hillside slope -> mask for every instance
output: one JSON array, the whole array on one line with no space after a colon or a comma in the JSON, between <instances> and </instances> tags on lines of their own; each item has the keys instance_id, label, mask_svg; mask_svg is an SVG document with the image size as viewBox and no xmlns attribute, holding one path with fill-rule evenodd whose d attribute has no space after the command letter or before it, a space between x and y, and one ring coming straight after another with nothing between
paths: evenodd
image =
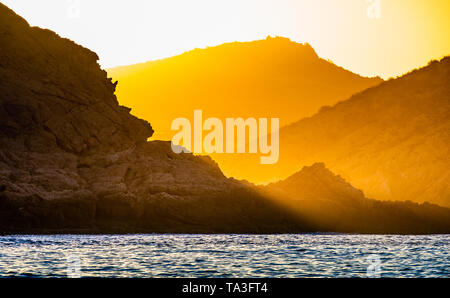
<instances>
[{"instance_id":1,"label":"hillside slope","mask_svg":"<svg viewBox=\"0 0 450 298\"><path fill-rule=\"evenodd\" d=\"M428 66L364 91L332 107L324 108L314 116L299 121L280 130L280 161L274 166L260 166L257 159L247 156L237 157L242 164L241 177L248 177L250 181L272 181L287 177L304 166L320 161L325 163L333 172L340 175L371 198L382 200L410 200L416 202L430 202L450 207L450 56L439 61L434 61Z\"/></svg>"},{"instance_id":2,"label":"hillside slope","mask_svg":"<svg viewBox=\"0 0 450 298\"><path fill-rule=\"evenodd\" d=\"M140 64L109 69L108 74L119 81L117 92L121 104L131 107L134 115L152 122L156 131L154 139L170 140L175 132L170 130L172 121L178 117L193 118L193 109L202 109L205 117L216 117L223 120L228 117L280 118L280 125L286 125L315 113L321 106L333 104L369 87L379 84L382 80L378 78L364 78L318 57L313 48L308 44L300 44L281 37L270 38L251 42L234 42L204 49L196 49L174 57Z\"/></svg>"},{"instance_id":3,"label":"hillside slope","mask_svg":"<svg viewBox=\"0 0 450 298\"><path fill-rule=\"evenodd\" d=\"M351 185L341 177L334 174L326 168L323 163L317 163L305 168L284 180L261 187L265 193L274 196L288 208L312 224L319 230L338 232L361 233L381 233L388 230L393 233L426 233L437 230L450 224L450 209L436 206L428 203L421 204L406 202L379 201L366 198L362 192ZM445 227L440 231L445 232Z\"/></svg>"},{"instance_id":4,"label":"hillside slope","mask_svg":"<svg viewBox=\"0 0 450 298\"><path fill-rule=\"evenodd\" d=\"M439 61L432 62L429 66L406 75L398 79L392 80L354 96L330 109L285 128L280 133L286 164L306 165L314 161L324 161L332 171L341 175L355 186L363 190L369 196L377 199L408 200L419 202L427 201L449 207L450 203L450 56Z\"/></svg>"},{"instance_id":5,"label":"hillside slope","mask_svg":"<svg viewBox=\"0 0 450 298\"><path fill-rule=\"evenodd\" d=\"M58 232L240 232L304 231L308 228L244 183L224 177L217 166L208 157L195 157L190 154L177 155L172 152L169 142L146 142L153 132L150 124L129 114L130 109L118 105L114 92L115 86L99 66L96 54L50 31L32 27L8 8L0 4L0 232L20 232L35 233Z\"/></svg>"}]
</instances>

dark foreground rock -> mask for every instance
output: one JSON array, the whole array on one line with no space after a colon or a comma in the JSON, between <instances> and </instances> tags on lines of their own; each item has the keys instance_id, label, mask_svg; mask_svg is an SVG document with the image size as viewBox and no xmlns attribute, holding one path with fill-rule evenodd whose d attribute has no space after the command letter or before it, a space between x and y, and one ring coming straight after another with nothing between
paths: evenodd
<instances>
[{"instance_id":1,"label":"dark foreground rock","mask_svg":"<svg viewBox=\"0 0 450 298\"><path fill-rule=\"evenodd\" d=\"M190 154L174 155L168 142L146 142L154 133L149 123L130 115L130 109L120 106L114 94L115 85L99 67L96 54L48 30L33 27L0 3L0 231L49 232L77 231L99 232L272 232L308 230L307 225L293 219L287 211L266 199L245 183L224 177L216 164L206 157L195 157Z\"/></svg>"},{"instance_id":2,"label":"dark foreground rock","mask_svg":"<svg viewBox=\"0 0 450 298\"><path fill-rule=\"evenodd\" d=\"M376 223L395 216L396 209L384 204L385 213L379 210L368 225L355 221L351 224L333 226L328 222L317 220L322 216L330 216L335 219L331 223L339 222L339 216L354 216L348 213L323 213L311 218L301 202L293 208L286 189L277 197L265 188L259 188L245 182L226 178L215 163L208 157L197 157L190 154L174 154L168 142L146 141L153 133L150 124L129 114L130 109L119 105L114 94L115 85L99 67L96 54L50 31L31 27L11 10L0 4L0 233L125 233L148 232L211 233L269 233L323 231L438 233L450 232L450 210L442 208L418 206L421 216L415 216L414 210L402 209L402 219L409 229L396 229L392 220L390 226ZM308 199L324 203L318 209L331 210L333 196L327 193L327 201L322 201L324 180L331 185L339 185L343 182L326 174L309 180L313 186L308 193ZM355 192L365 202L364 196L349 185L336 198L337 202L353 199ZM355 214L361 205L355 205Z\"/></svg>"}]
</instances>

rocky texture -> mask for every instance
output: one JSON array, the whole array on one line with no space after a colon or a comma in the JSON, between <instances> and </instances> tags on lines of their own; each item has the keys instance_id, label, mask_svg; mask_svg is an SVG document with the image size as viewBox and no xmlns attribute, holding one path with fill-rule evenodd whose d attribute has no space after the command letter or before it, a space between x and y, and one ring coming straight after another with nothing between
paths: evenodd
<instances>
[{"instance_id":1,"label":"rocky texture","mask_svg":"<svg viewBox=\"0 0 450 298\"><path fill-rule=\"evenodd\" d=\"M293 220L286 221L288 213L265 199L249 186L241 182L225 178L217 166L208 158L195 157L188 154L175 155L167 142L146 142L154 132L149 124L130 115L130 109L118 105L114 91L116 86L99 67L96 54L50 31L32 27L0 3L0 231L61 231L116 232L149 231L208 232L259 232L304 230Z\"/></svg>"},{"instance_id":2,"label":"rocky texture","mask_svg":"<svg viewBox=\"0 0 450 298\"><path fill-rule=\"evenodd\" d=\"M360 228L360 223L333 227L310 218L301 204L292 209L288 195L272 196L267 194L268 190L259 188L245 182L226 178L209 157L197 157L190 154L174 154L168 142L146 140L154 133L149 124L130 115L129 109L119 106L114 95L115 85L98 66L96 54L46 30L29 27L25 21L0 3L0 233L48 233L81 232L87 233L148 232L263 233L329 230L346 231L406 232L391 226L378 227L377 221L370 222L370 228ZM410 211L406 223L417 228L415 232L450 232L448 209L417 207L425 215L420 219ZM362 194L329 173L325 173L324 180L342 190L335 200L364 200ZM310 191L302 193L310 198L327 199L323 204L331 204L333 193L327 194L321 179L309 179ZM380 213L374 218L380 220L394 216L395 210L383 204L389 213Z\"/></svg>"},{"instance_id":3,"label":"rocky texture","mask_svg":"<svg viewBox=\"0 0 450 298\"><path fill-rule=\"evenodd\" d=\"M0 40L1 50L0 55L1 83L0 87L2 103L0 111L0 125L2 136L3 147L19 146L8 142L22 143L29 149L45 152L49 146L78 154L86 154L94 150L113 151L124 149L137 142L145 142L153 133L150 124L131 116L129 108L118 106L117 100L114 94L115 86L107 77L105 71L101 70L97 62L98 55L66 39L61 38L51 31L38 28L30 28L26 21L18 17L2 5L0 12L1 19Z\"/></svg>"},{"instance_id":4,"label":"rocky texture","mask_svg":"<svg viewBox=\"0 0 450 298\"><path fill-rule=\"evenodd\" d=\"M208 158L201 158L186 154L179 155L172 153L169 143L156 141L139 144L123 151L106 154L91 154L81 156L63 152L39 153L26 151L14 153L8 152L8 161L3 161L1 178L2 190L0 197L1 215L0 224L14 231L29 230L37 232L44 231L134 232L272 232L305 231L306 227L283 208L270 201L242 182L225 178L216 165Z\"/></svg>"}]
</instances>

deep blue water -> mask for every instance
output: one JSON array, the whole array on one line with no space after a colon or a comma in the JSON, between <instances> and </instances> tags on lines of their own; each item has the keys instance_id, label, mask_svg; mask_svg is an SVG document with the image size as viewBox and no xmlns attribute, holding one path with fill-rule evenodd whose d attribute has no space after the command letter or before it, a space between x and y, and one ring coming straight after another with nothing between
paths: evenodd
<instances>
[{"instance_id":1,"label":"deep blue water","mask_svg":"<svg viewBox=\"0 0 450 298\"><path fill-rule=\"evenodd\" d=\"M407 236L389 235L306 234L264 235L197 235L144 234L140 235L38 235L0 236L0 277L22 276L37 277L229 277L450 277L450 235Z\"/></svg>"}]
</instances>

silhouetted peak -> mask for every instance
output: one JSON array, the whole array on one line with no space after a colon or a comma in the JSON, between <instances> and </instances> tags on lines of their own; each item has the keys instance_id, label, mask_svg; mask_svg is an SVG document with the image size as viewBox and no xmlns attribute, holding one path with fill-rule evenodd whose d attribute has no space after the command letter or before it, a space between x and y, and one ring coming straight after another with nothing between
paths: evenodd
<instances>
[{"instance_id":1,"label":"silhouetted peak","mask_svg":"<svg viewBox=\"0 0 450 298\"><path fill-rule=\"evenodd\" d=\"M205 54L213 55L217 52L224 59L230 55L237 55L244 58L249 56L249 59L253 59L259 55L266 53L271 60L280 60L300 58L313 61L320 58L319 57L311 45L307 43L300 43L293 41L288 38L279 36L273 37L269 36L265 39L250 41L238 41L226 43L220 45L194 49L172 58L183 57L194 55L198 57L209 57ZM245 63L245 61L240 61L241 63Z\"/></svg>"},{"instance_id":2,"label":"silhouetted peak","mask_svg":"<svg viewBox=\"0 0 450 298\"><path fill-rule=\"evenodd\" d=\"M276 189L281 191L294 198L314 198L314 197L323 199L327 198L332 200L345 198L352 200L360 200L365 199L363 192L355 188L341 177L330 171L321 161L310 166L306 166L296 173L284 180L268 185L269 189Z\"/></svg>"},{"instance_id":3,"label":"silhouetted peak","mask_svg":"<svg viewBox=\"0 0 450 298\"><path fill-rule=\"evenodd\" d=\"M303 170L322 171L325 170L331 172L326 168L325 163L321 162L317 162L310 166L307 166L303 167Z\"/></svg>"},{"instance_id":4,"label":"silhouetted peak","mask_svg":"<svg viewBox=\"0 0 450 298\"><path fill-rule=\"evenodd\" d=\"M286 175L296 170L301 166L308 165L317 160L324 161L332 171L341 175L351 184L363 190L368 197L386 200L409 200L420 203L427 201L450 207L448 184L449 170L448 153L450 146L448 134L450 125L450 57L445 57L439 60L433 60L426 66L412 71L399 78L390 80L356 94L348 99L330 107L323 108L313 117L303 119L280 130L280 146L283 150L283 156L277 165L280 175ZM266 175L272 175L275 171L271 169Z\"/></svg>"},{"instance_id":5,"label":"silhouetted peak","mask_svg":"<svg viewBox=\"0 0 450 298\"><path fill-rule=\"evenodd\" d=\"M294 180L300 177L308 176L313 175L323 177L327 176L328 177L337 177L336 175L329 170L323 162L318 162L316 163L315 163L310 166L305 166L298 172L291 176L285 180L284 181Z\"/></svg>"},{"instance_id":6,"label":"silhouetted peak","mask_svg":"<svg viewBox=\"0 0 450 298\"><path fill-rule=\"evenodd\" d=\"M312 59L318 59L319 57L313 47L308 43L299 43L292 40L286 37L277 36L273 37L269 35L263 40L257 40L253 42L248 42L249 44L253 43L257 46L265 47L274 47L284 51L290 52L291 51L296 51L296 53L306 57L310 57Z\"/></svg>"}]
</instances>

